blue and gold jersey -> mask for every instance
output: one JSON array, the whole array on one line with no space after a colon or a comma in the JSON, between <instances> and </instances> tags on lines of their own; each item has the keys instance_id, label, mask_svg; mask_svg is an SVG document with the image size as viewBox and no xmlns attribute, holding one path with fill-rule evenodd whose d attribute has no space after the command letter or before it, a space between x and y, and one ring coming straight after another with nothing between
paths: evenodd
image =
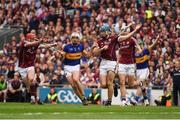
<instances>
[{"instance_id":1,"label":"blue and gold jersey","mask_svg":"<svg viewBox=\"0 0 180 120\"><path fill-rule=\"evenodd\" d=\"M135 56L136 64L137 69L141 69L148 68L148 62L150 53L148 49L146 48L144 49L143 49L142 53L138 54L136 52Z\"/></svg>"},{"instance_id":2,"label":"blue and gold jersey","mask_svg":"<svg viewBox=\"0 0 180 120\"><path fill-rule=\"evenodd\" d=\"M82 44L75 45L71 44L69 44L65 46L64 49L65 54L65 58L63 62L65 65L71 65L72 66L80 64L80 60L82 56L84 48Z\"/></svg>"}]
</instances>

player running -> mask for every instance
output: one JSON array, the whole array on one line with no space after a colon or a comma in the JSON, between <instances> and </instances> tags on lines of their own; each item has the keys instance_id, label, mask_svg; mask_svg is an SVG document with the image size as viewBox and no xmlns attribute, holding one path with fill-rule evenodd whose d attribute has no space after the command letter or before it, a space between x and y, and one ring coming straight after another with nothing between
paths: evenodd
<instances>
[{"instance_id":1,"label":"player running","mask_svg":"<svg viewBox=\"0 0 180 120\"><path fill-rule=\"evenodd\" d=\"M74 32L71 36L71 43L67 44L64 48L64 58L63 62L64 64L64 68L68 82L70 83L76 94L81 100L83 104L84 105L88 105L88 102L85 96L83 87L82 86L80 82L80 60L83 55L87 55L87 53L84 49L83 43L82 45L80 42L80 37L78 33Z\"/></svg>"},{"instance_id":2,"label":"player running","mask_svg":"<svg viewBox=\"0 0 180 120\"><path fill-rule=\"evenodd\" d=\"M26 85L28 92L32 92L30 90L30 86L32 85L35 73L34 65L35 65L36 56L36 52L39 47L45 47L47 48L56 45L56 43L43 46L41 46L42 40L37 38L36 34L32 33L28 33L25 39L25 36L21 36L21 41L17 47L18 51L17 58L18 56L18 61L17 70L20 74ZM35 96L34 93L32 96L31 94L31 99L36 99L35 102L37 102L39 101L36 94Z\"/></svg>"},{"instance_id":3,"label":"player running","mask_svg":"<svg viewBox=\"0 0 180 120\"><path fill-rule=\"evenodd\" d=\"M108 24L104 24L100 29L100 36L101 36L96 45L94 45L93 50L93 54L97 56L100 56L101 60L100 65L100 80L101 88L107 88L108 90L108 99L106 103L104 104L108 106L111 105L112 97L114 88L113 87L113 83L115 76L115 68L117 63L115 62L117 61L116 54L115 50L116 51L118 47L117 48L118 42L118 36L116 35L110 35L110 26Z\"/></svg>"},{"instance_id":4,"label":"player running","mask_svg":"<svg viewBox=\"0 0 180 120\"><path fill-rule=\"evenodd\" d=\"M150 53L152 50L156 45L159 39L159 36L157 36L157 37L153 44L148 47L144 47L144 45L143 44L139 45L137 41L134 38L134 40L136 43L136 49L137 47L135 55L136 65L136 76L138 81L142 81L143 83L143 87L137 87L136 97L131 99L131 101L133 105L137 105L138 102L141 97L141 95L143 95L143 99L144 103L145 106L149 105L149 101L148 100L146 86L145 86L147 82L149 74L149 70L148 66L149 68L148 62L150 57Z\"/></svg>"},{"instance_id":5,"label":"player running","mask_svg":"<svg viewBox=\"0 0 180 120\"><path fill-rule=\"evenodd\" d=\"M128 83L130 87L134 87L135 86L140 85L140 83L135 81L135 71L136 67L135 62L135 43L131 37L140 29L142 25L140 24L138 24L132 32L128 33L121 33L119 40L119 45L120 43L119 50L119 65L118 74L120 82L120 88L121 96L122 106L127 105L126 98L126 88L125 86L126 78L128 78ZM124 34L126 35L123 35Z\"/></svg>"}]
</instances>

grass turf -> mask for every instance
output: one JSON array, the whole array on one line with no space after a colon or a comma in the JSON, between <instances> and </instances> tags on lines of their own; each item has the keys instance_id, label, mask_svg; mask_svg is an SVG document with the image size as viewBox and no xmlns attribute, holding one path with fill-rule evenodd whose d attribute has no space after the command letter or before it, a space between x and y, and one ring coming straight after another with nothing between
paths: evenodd
<instances>
[{"instance_id":1,"label":"grass turf","mask_svg":"<svg viewBox=\"0 0 180 120\"><path fill-rule=\"evenodd\" d=\"M98 105L92 105L86 106L71 104L61 104L53 105L49 104L39 105L32 105L28 103L0 103L0 119L180 119L180 107L153 107L135 106L137 107L131 106L126 107L114 106L110 106L110 107Z\"/></svg>"}]
</instances>

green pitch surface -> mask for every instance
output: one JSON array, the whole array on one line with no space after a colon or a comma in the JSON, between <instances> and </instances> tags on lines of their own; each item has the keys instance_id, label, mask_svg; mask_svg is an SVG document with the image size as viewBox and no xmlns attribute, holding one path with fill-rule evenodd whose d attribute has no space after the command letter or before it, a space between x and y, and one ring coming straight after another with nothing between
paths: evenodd
<instances>
[{"instance_id":1,"label":"green pitch surface","mask_svg":"<svg viewBox=\"0 0 180 120\"><path fill-rule=\"evenodd\" d=\"M78 105L70 104L72 105L62 104L52 105L48 104L40 105L32 105L28 103L0 103L0 119L180 119L180 107L168 107L170 108L164 107L151 107L135 106L137 107L131 106L126 107L114 106L110 106L110 107L99 105L92 105L86 106Z\"/></svg>"}]
</instances>

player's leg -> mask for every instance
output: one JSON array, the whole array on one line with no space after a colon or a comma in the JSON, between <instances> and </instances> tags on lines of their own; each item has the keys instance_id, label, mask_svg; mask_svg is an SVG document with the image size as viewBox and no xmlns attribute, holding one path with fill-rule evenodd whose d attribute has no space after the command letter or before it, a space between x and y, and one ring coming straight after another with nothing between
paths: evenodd
<instances>
[{"instance_id":1,"label":"player's leg","mask_svg":"<svg viewBox=\"0 0 180 120\"><path fill-rule=\"evenodd\" d=\"M83 87L79 80L80 78L80 70L78 71L74 71L73 74L73 80L75 88L76 89L78 94L79 94L79 98L80 98L83 104L84 105L88 105L88 102L85 96Z\"/></svg>"},{"instance_id":2,"label":"player's leg","mask_svg":"<svg viewBox=\"0 0 180 120\"><path fill-rule=\"evenodd\" d=\"M100 68L100 75L99 73L100 77L100 87L103 88L107 88L107 75L108 65L107 67L108 62L106 60L102 60L100 64L99 70Z\"/></svg>"},{"instance_id":3,"label":"player's leg","mask_svg":"<svg viewBox=\"0 0 180 120\"><path fill-rule=\"evenodd\" d=\"M70 84L74 91L76 95L80 98L81 98L81 97L80 93L78 89L74 83L73 76L72 78L72 73L68 68L68 67L63 68L65 69L66 77L69 84Z\"/></svg>"},{"instance_id":4,"label":"player's leg","mask_svg":"<svg viewBox=\"0 0 180 120\"><path fill-rule=\"evenodd\" d=\"M147 90L148 84L147 80L149 75L149 69L147 68L145 69L143 69L137 70L136 74L137 78L137 81L142 81L143 85L144 86L138 86L137 89L136 95L139 96L143 96L144 102L144 103L146 106L150 104L149 103L147 95Z\"/></svg>"},{"instance_id":5,"label":"player's leg","mask_svg":"<svg viewBox=\"0 0 180 120\"><path fill-rule=\"evenodd\" d=\"M85 98L83 86L81 84L79 80L80 78L80 71L74 71L72 75L73 79L74 85L77 89L77 90L80 95L80 99L83 100Z\"/></svg>"},{"instance_id":6,"label":"player's leg","mask_svg":"<svg viewBox=\"0 0 180 120\"><path fill-rule=\"evenodd\" d=\"M29 67L27 70L27 78L30 84L31 85L33 81L35 75L35 71L34 67Z\"/></svg>"},{"instance_id":7,"label":"player's leg","mask_svg":"<svg viewBox=\"0 0 180 120\"><path fill-rule=\"evenodd\" d=\"M135 88L139 85L141 84L137 81L136 82L136 77L133 75L128 75L128 86L131 87Z\"/></svg>"},{"instance_id":8,"label":"player's leg","mask_svg":"<svg viewBox=\"0 0 180 120\"><path fill-rule=\"evenodd\" d=\"M29 91L31 95L31 98L32 102L39 103L37 104L42 104L39 99L39 96L37 94L37 85L35 84L33 84L33 82L35 74L35 68L33 67L28 67L27 70L27 81L28 83L26 84L29 84Z\"/></svg>"},{"instance_id":9,"label":"player's leg","mask_svg":"<svg viewBox=\"0 0 180 120\"><path fill-rule=\"evenodd\" d=\"M127 65L127 71L128 79L128 83L129 87L136 87L141 85L140 81L138 81L136 80L135 71L136 69L135 64L131 64Z\"/></svg>"},{"instance_id":10,"label":"player's leg","mask_svg":"<svg viewBox=\"0 0 180 120\"><path fill-rule=\"evenodd\" d=\"M126 65L122 64L119 64L119 68L118 72L120 87L121 99L123 107L124 105L128 105L126 103L126 85L125 87L126 77L127 72L126 69Z\"/></svg>"},{"instance_id":11,"label":"player's leg","mask_svg":"<svg viewBox=\"0 0 180 120\"><path fill-rule=\"evenodd\" d=\"M24 84L25 84L27 91L28 93L30 89L30 84L28 80L28 79L27 75L28 77L27 73L28 75L28 68L22 68L18 67L17 70L18 73L19 71L19 75L20 74Z\"/></svg>"},{"instance_id":12,"label":"player's leg","mask_svg":"<svg viewBox=\"0 0 180 120\"><path fill-rule=\"evenodd\" d=\"M107 76L107 82L108 94L108 98L107 105L111 105L112 97L114 92L113 83L115 76L115 75L114 71L108 71Z\"/></svg>"},{"instance_id":13,"label":"player's leg","mask_svg":"<svg viewBox=\"0 0 180 120\"><path fill-rule=\"evenodd\" d=\"M70 84L74 91L77 96L81 99L81 95L77 87L76 88L76 84L74 84L73 76L74 66L66 66L68 65L64 66L64 69L68 83Z\"/></svg>"},{"instance_id":14,"label":"player's leg","mask_svg":"<svg viewBox=\"0 0 180 120\"><path fill-rule=\"evenodd\" d=\"M101 71L103 70L100 70L100 87L103 88L107 88L107 73L102 73Z\"/></svg>"},{"instance_id":15,"label":"player's leg","mask_svg":"<svg viewBox=\"0 0 180 120\"><path fill-rule=\"evenodd\" d=\"M124 74L119 74L120 86L121 100L123 102L125 102L126 100L126 89L125 85L126 75ZM125 103L123 103L123 104L124 104Z\"/></svg>"}]
</instances>

